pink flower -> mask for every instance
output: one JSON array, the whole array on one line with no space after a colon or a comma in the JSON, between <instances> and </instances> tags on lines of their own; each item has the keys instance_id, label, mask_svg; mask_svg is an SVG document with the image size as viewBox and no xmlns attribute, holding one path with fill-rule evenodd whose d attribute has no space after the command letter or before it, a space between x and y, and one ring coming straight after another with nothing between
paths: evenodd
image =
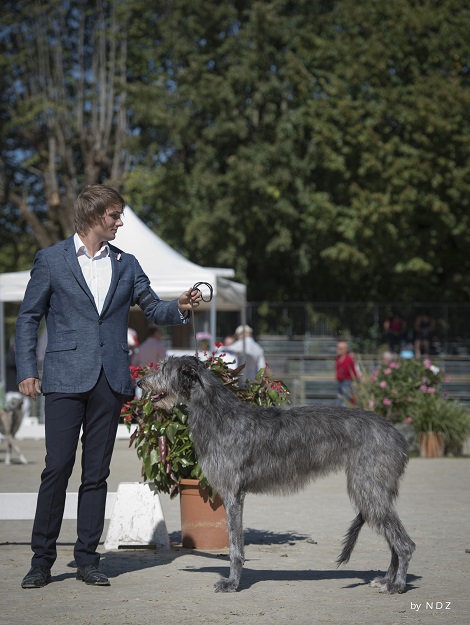
<instances>
[{"instance_id":1,"label":"pink flower","mask_svg":"<svg viewBox=\"0 0 470 625\"><path fill-rule=\"evenodd\" d=\"M398 393L399 392L395 389L392 389L391 392L393 395L397 395Z\"/></svg>"},{"instance_id":2,"label":"pink flower","mask_svg":"<svg viewBox=\"0 0 470 625\"><path fill-rule=\"evenodd\" d=\"M451 378L449 375L446 375L444 379L445 382L450 382Z\"/></svg>"},{"instance_id":3,"label":"pink flower","mask_svg":"<svg viewBox=\"0 0 470 625\"><path fill-rule=\"evenodd\" d=\"M404 423L408 424L412 423L413 420L412 417L407 417L404 421Z\"/></svg>"},{"instance_id":4,"label":"pink flower","mask_svg":"<svg viewBox=\"0 0 470 625\"><path fill-rule=\"evenodd\" d=\"M379 386L382 388L386 388L387 387L387 383L385 381L381 381L383 382L380 382Z\"/></svg>"},{"instance_id":5,"label":"pink flower","mask_svg":"<svg viewBox=\"0 0 470 625\"><path fill-rule=\"evenodd\" d=\"M390 399L386 398L383 399L383 404L386 406L391 406L392 403Z\"/></svg>"},{"instance_id":6,"label":"pink flower","mask_svg":"<svg viewBox=\"0 0 470 625\"><path fill-rule=\"evenodd\" d=\"M422 384L419 388L419 390L423 392L423 393L427 392L427 388L426 384Z\"/></svg>"},{"instance_id":7,"label":"pink flower","mask_svg":"<svg viewBox=\"0 0 470 625\"><path fill-rule=\"evenodd\" d=\"M374 408L374 404L375 405L373 400L369 400L369 408L372 409Z\"/></svg>"},{"instance_id":8,"label":"pink flower","mask_svg":"<svg viewBox=\"0 0 470 625\"><path fill-rule=\"evenodd\" d=\"M428 388L427 389L427 393L432 394L436 392L436 389L434 387L430 387Z\"/></svg>"},{"instance_id":9,"label":"pink flower","mask_svg":"<svg viewBox=\"0 0 470 625\"><path fill-rule=\"evenodd\" d=\"M395 362L391 362L390 364L390 368L395 369L399 369L400 367L400 365L399 364Z\"/></svg>"},{"instance_id":10,"label":"pink flower","mask_svg":"<svg viewBox=\"0 0 470 625\"><path fill-rule=\"evenodd\" d=\"M425 358L423 362L425 368L428 369L430 368L432 364L429 358Z\"/></svg>"},{"instance_id":11,"label":"pink flower","mask_svg":"<svg viewBox=\"0 0 470 625\"><path fill-rule=\"evenodd\" d=\"M384 370L384 374L388 375L392 373L392 369L390 368L388 368Z\"/></svg>"}]
</instances>

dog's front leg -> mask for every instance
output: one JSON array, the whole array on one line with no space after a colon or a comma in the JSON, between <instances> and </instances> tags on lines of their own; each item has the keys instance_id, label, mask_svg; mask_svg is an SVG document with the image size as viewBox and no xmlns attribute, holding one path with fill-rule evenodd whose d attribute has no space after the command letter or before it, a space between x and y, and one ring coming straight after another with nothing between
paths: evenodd
<instances>
[{"instance_id":1,"label":"dog's front leg","mask_svg":"<svg viewBox=\"0 0 470 625\"><path fill-rule=\"evenodd\" d=\"M230 568L229 577L220 579L215 585L215 592L233 592L238 588L244 562L243 518L244 493L240 493L235 496L227 496L224 501L227 517L229 535L230 555Z\"/></svg>"}]
</instances>

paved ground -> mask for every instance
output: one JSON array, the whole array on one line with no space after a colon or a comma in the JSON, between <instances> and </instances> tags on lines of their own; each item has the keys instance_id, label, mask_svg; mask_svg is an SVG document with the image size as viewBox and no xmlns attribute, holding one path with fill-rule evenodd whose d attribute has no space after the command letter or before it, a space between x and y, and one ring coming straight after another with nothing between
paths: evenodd
<instances>
[{"instance_id":1,"label":"paved ground","mask_svg":"<svg viewBox=\"0 0 470 625\"><path fill-rule=\"evenodd\" d=\"M308 489L293 497L247 497L245 509L246 563L239 592L227 595L213 593L213 584L228 568L227 553L193 551L174 547L168 552L130 550L102 551L102 568L111 578L111 588L93 588L75 580L73 561L74 521L65 521L61 533L58 560L53 570L52 583L43 589L21 590L20 582L30 563L30 521L3 521L0 525L0 625L156 625L280 625L286 623L305 625L371 624L376 625L427 624L462 625L470 624L470 552L469 524L470 520L470 459L445 459L432 460L411 459L397 505L405 526L418 546L410 566L407 593L395 596L385 596L366 584L379 572L388 568L389 554L385 542L367 528L363 529L350 563L338 570L335 565L342 538L354 515L346 493L344 475L330 476L311 485ZM30 492L37 490L44 454L42 441L24 440L20 445L31 464L0 466L0 492ZM120 481L139 481L139 464L133 449L128 449L126 441L117 441L109 486L112 492ZM162 505L171 541L179 541L179 503L162 496ZM70 484L71 492L78 489L79 471L77 466ZM5 455L1 449L0 463Z\"/></svg>"}]
</instances>

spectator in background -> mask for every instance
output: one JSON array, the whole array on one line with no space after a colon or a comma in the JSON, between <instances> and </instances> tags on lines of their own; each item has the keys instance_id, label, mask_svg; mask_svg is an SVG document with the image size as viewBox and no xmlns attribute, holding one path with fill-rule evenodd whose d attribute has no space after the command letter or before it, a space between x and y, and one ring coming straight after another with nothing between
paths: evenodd
<instances>
[{"instance_id":1,"label":"spectator in background","mask_svg":"<svg viewBox=\"0 0 470 625\"><path fill-rule=\"evenodd\" d=\"M406 337L406 331L407 325L405 320L399 312L394 312L391 317L385 320L383 328L384 328L386 338L388 342L391 352L399 352L400 348Z\"/></svg>"},{"instance_id":2,"label":"spectator in background","mask_svg":"<svg viewBox=\"0 0 470 625\"><path fill-rule=\"evenodd\" d=\"M338 383L338 400L340 404L343 404L351 401L353 380L358 376L354 359L352 354L348 353L348 343L345 341L340 341L337 343L336 370L336 379Z\"/></svg>"},{"instance_id":3,"label":"spectator in background","mask_svg":"<svg viewBox=\"0 0 470 625\"><path fill-rule=\"evenodd\" d=\"M420 357L423 355L429 355L431 350L431 339L435 329L435 321L430 315L428 311L422 311L417 317L414 324L414 353L415 357Z\"/></svg>"},{"instance_id":4,"label":"spectator in background","mask_svg":"<svg viewBox=\"0 0 470 625\"><path fill-rule=\"evenodd\" d=\"M261 346L253 338L253 331L251 327L247 325L239 325L235 331L235 341L226 347L228 352L236 354L238 358L238 365L245 364L245 368L241 374L241 378L246 379L254 380L260 368L265 368L268 375L270 374L266 366L266 362L264 352Z\"/></svg>"},{"instance_id":5,"label":"spectator in background","mask_svg":"<svg viewBox=\"0 0 470 625\"><path fill-rule=\"evenodd\" d=\"M152 325L148 329L146 339L137 347L131 357L130 362L132 366L144 366L150 363L157 363L165 358L167 351L164 342L162 341L160 327Z\"/></svg>"}]
</instances>

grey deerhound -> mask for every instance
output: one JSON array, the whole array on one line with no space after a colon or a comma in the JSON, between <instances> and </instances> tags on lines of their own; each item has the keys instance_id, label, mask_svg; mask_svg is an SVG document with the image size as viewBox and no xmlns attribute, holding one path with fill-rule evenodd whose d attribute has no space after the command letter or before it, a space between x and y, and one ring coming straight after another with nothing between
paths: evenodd
<instances>
[{"instance_id":1,"label":"grey deerhound","mask_svg":"<svg viewBox=\"0 0 470 625\"><path fill-rule=\"evenodd\" d=\"M244 562L243 524L242 518L245 493L290 493L302 487L311 479L341 469L346 470L348 494L358 513L345 537L338 565L348 562L362 525L366 522L386 538L392 555L387 573L370 583L385 593L401 593L405 590L407 570L415 545L405 530L393 505L398 493L398 485L408 460L405 440L397 430L382 418L369 411L332 406L280 408L252 406L240 400L202 363L193 356L167 357L155 373L145 376L139 383L144 392L155 395L161 407L169 410L177 403L187 403L189 416L189 426L199 463L210 484L220 495L225 505L228 522L230 546L230 574L215 584L216 592L234 592L238 587Z\"/></svg>"}]
</instances>

